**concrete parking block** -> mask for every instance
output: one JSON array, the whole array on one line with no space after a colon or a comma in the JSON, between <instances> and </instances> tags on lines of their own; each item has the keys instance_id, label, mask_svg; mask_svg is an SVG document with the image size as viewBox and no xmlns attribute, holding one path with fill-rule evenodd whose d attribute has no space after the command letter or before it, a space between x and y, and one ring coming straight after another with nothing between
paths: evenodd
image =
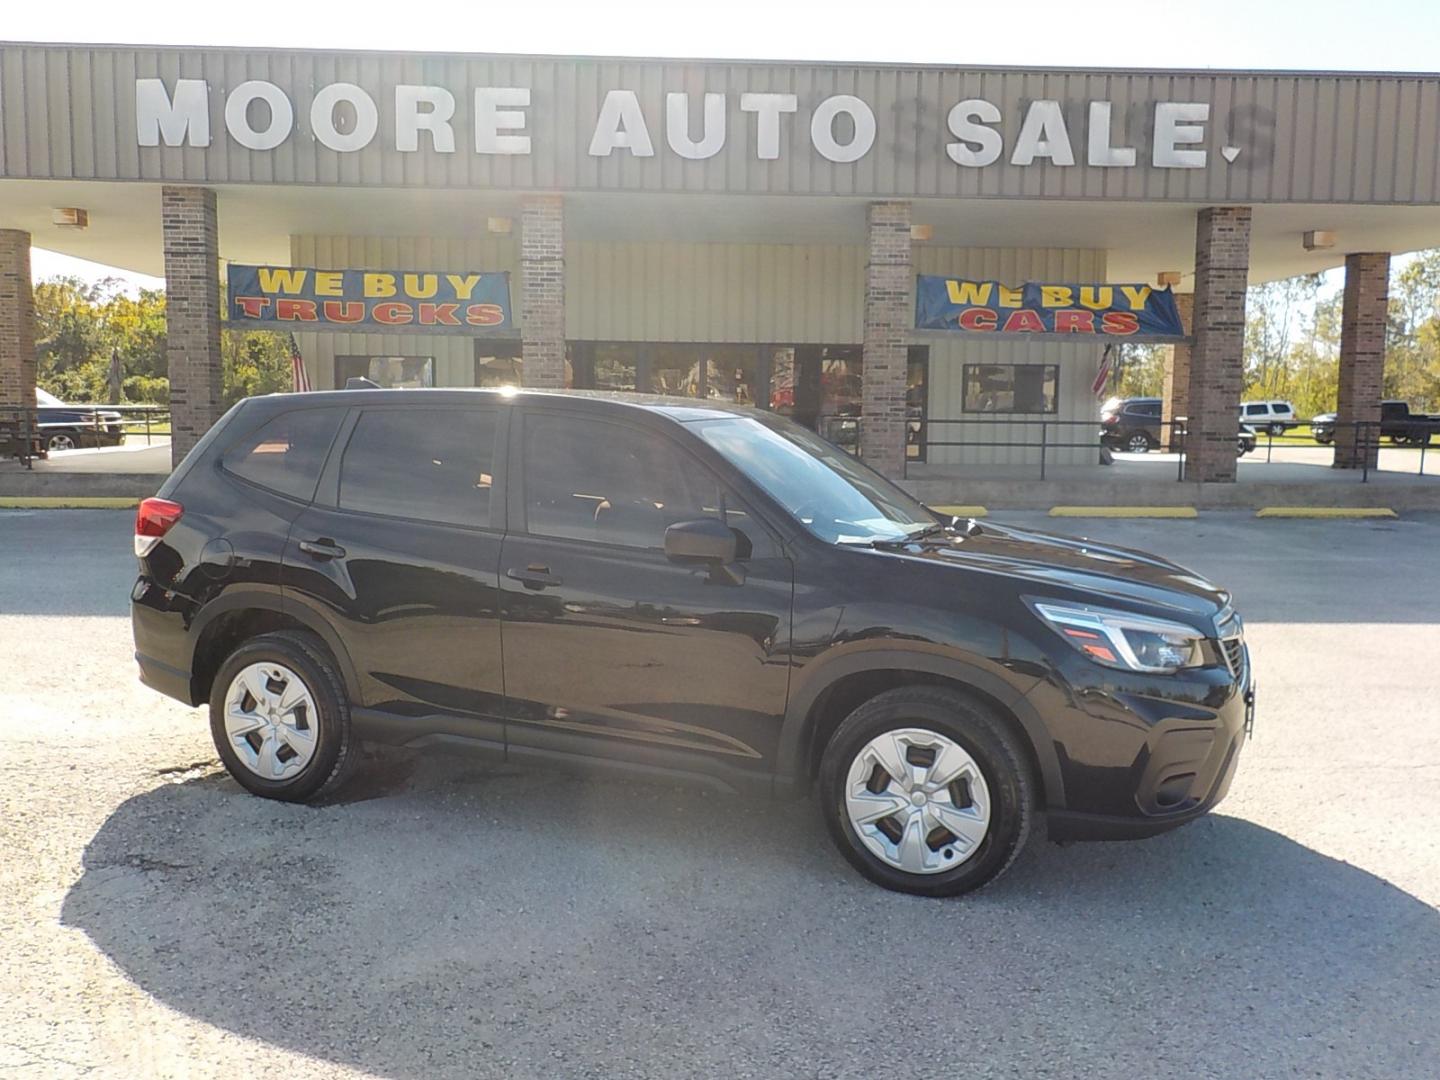
<instances>
[{"instance_id":1,"label":"concrete parking block","mask_svg":"<svg viewBox=\"0 0 1440 1080\"><path fill-rule=\"evenodd\" d=\"M1048 513L1052 517L1096 517L1119 518L1164 518L1193 519L1199 515L1195 506L1053 506Z\"/></svg>"},{"instance_id":2,"label":"concrete parking block","mask_svg":"<svg viewBox=\"0 0 1440 1080\"><path fill-rule=\"evenodd\" d=\"M1255 516L1259 518L1321 518L1325 519L1340 518L1394 518L1398 516L1393 509L1382 507L1315 507L1293 506L1273 506L1259 509Z\"/></svg>"}]
</instances>

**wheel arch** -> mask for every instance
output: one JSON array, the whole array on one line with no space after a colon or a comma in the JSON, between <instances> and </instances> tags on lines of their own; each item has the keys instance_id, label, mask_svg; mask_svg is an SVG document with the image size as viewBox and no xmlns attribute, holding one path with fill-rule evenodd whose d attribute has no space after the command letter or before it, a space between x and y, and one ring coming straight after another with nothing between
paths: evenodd
<instances>
[{"instance_id":1,"label":"wheel arch","mask_svg":"<svg viewBox=\"0 0 1440 1080\"><path fill-rule=\"evenodd\" d=\"M887 690L906 685L945 685L975 696L991 706L1013 730L1034 769L1043 807L1058 808L1065 806L1064 782L1054 744L1043 722L1023 692L1006 679L975 662L951 655L890 648L866 649L814 662L792 690L781 734L777 758L777 777L802 791L809 789L817 774L820 755L828 738L850 712L863 702Z\"/></svg>"},{"instance_id":2,"label":"wheel arch","mask_svg":"<svg viewBox=\"0 0 1440 1080\"><path fill-rule=\"evenodd\" d=\"M358 697L358 682L352 661L340 638L324 617L306 606L272 592L245 590L225 594L206 605L202 615L191 627L192 647L190 692L192 705L202 705L209 700L214 677L228 655L243 641L274 630L293 629L310 631L321 639L336 664L348 697L353 701Z\"/></svg>"}]
</instances>

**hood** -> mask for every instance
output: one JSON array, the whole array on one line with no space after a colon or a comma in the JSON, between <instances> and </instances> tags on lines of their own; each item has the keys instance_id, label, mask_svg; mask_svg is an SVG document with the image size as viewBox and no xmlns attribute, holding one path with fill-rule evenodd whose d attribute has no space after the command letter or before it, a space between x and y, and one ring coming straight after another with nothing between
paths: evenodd
<instances>
[{"instance_id":1,"label":"hood","mask_svg":"<svg viewBox=\"0 0 1440 1080\"><path fill-rule=\"evenodd\" d=\"M1038 585L1095 592L1095 604L1125 602L1166 609L1210 623L1229 606L1231 594L1191 571L1151 554L1072 537L984 522L976 524L969 535L962 529L957 534L929 539L894 550L898 555L1034 581Z\"/></svg>"}]
</instances>

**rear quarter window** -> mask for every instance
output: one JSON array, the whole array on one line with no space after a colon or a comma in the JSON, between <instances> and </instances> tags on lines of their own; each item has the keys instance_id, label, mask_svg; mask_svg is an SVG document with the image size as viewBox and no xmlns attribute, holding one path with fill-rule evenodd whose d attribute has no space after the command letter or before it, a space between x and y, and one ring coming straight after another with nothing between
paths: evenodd
<instances>
[{"instance_id":1,"label":"rear quarter window","mask_svg":"<svg viewBox=\"0 0 1440 1080\"><path fill-rule=\"evenodd\" d=\"M240 439L222 454L221 465L226 471L240 478L286 496L308 502L313 498L319 476L341 421L344 410L338 408L293 409L276 416Z\"/></svg>"}]
</instances>

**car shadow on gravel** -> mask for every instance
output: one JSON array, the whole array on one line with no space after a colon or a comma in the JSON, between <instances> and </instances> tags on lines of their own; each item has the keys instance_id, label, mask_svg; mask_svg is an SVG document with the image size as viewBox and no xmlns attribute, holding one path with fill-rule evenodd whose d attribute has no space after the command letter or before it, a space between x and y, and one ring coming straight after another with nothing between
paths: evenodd
<instances>
[{"instance_id":1,"label":"car shadow on gravel","mask_svg":"<svg viewBox=\"0 0 1440 1080\"><path fill-rule=\"evenodd\" d=\"M1381 879L1244 820L1217 815L1150 842L1057 847L1038 841L997 885L966 900L928 901L884 892L859 879L831 849L812 802L758 804L699 791L486 766L449 758L400 763L372 797L315 808L260 801L212 770L161 785L119 805L85 849L82 874L63 901L63 924L82 930L125 976L164 1005L223 1029L312 1057L389 1076L744 1074L864 1075L882 1046L886 1069L923 1077L978 1060L1003 1073L1063 1062L1058 1075L1365 1075L1427 1075L1440 1053L1440 914Z\"/></svg>"}]
</instances>

